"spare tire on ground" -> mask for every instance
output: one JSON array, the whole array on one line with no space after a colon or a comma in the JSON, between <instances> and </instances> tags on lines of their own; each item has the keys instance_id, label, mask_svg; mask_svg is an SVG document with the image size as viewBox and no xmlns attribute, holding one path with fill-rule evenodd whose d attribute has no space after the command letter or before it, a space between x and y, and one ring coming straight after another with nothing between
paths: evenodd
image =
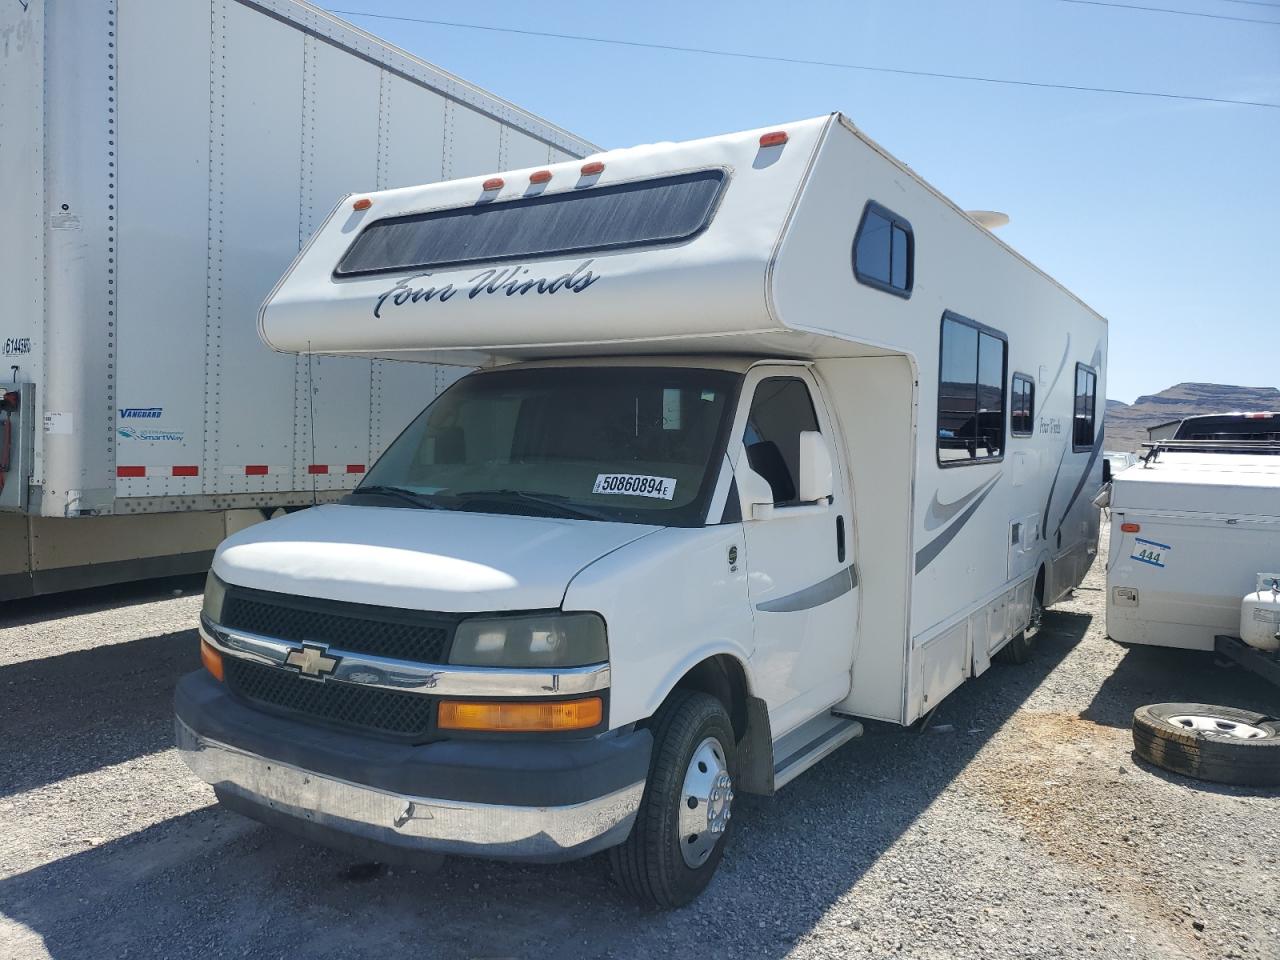
<instances>
[{"instance_id":1,"label":"spare tire on ground","mask_svg":"<svg viewBox=\"0 0 1280 960\"><path fill-rule=\"evenodd\" d=\"M1139 707L1135 712L1132 725L1135 751L1138 756L1164 769L1198 779L1220 783L1251 786L1280 785L1280 718L1230 707L1188 703L1164 703Z\"/></svg>"}]
</instances>

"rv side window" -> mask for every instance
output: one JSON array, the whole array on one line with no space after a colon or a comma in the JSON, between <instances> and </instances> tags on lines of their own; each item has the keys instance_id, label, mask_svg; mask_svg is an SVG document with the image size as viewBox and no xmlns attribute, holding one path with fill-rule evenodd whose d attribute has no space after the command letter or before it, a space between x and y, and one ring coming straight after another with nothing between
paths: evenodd
<instances>
[{"instance_id":1,"label":"rv side window","mask_svg":"<svg viewBox=\"0 0 1280 960\"><path fill-rule=\"evenodd\" d=\"M1034 382L1029 376L1014 373L1012 380L1010 426L1011 433L1016 436L1031 436L1034 426Z\"/></svg>"},{"instance_id":2,"label":"rv side window","mask_svg":"<svg viewBox=\"0 0 1280 960\"><path fill-rule=\"evenodd\" d=\"M908 221L871 200L865 208L854 242L853 263L855 276L860 283L906 298L910 296L913 283L913 265L914 243L912 230Z\"/></svg>"},{"instance_id":3,"label":"rv side window","mask_svg":"<svg viewBox=\"0 0 1280 960\"><path fill-rule=\"evenodd\" d=\"M1095 430L1096 386L1097 375L1093 369L1083 364L1077 364L1073 422L1073 451L1077 452L1091 448L1094 444Z\"/></svg>"},{"instance_id":4,"label":"rv side window","mask_svg":"<svg viewBox=\"0 0 1280 960\"><path fill-rule=\"evenodd\" d=\"M1004 450L1005 370L1008 345L1003 334L955 314L945 313L942 321L938 401L937 460L944 466L995 460L1002 457Z\"/></svg>"},{"instance_id":5,"label":"rv side window","mask_svg":"<svg viewBox=\"0 0 1280 960\"><path fill-rule=\"evenodd\" d=\"M759 382L753 397L743 438L749 465L770 483L776 506L798 504L799 455L800 433L819 429L809 390L802 380L792 377L770 377Z\"/></svg>"}]
</instances>

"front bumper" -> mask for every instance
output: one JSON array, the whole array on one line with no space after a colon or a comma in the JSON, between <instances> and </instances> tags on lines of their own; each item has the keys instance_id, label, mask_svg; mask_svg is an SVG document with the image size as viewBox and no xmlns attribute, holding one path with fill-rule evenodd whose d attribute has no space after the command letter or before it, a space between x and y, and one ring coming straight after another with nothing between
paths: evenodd
<instances>
[{"instance_id":1,"label":"front bumper","mask_svg":"<svg viewBox=\"0 0 1280 960\"><path fill-rule=\"evenodd\" d=\"M445 741L417 746L387 743L263 714L240 703L209 676L200 672L183 677L174 696L176 742L183 759L230 807L257 819L348 849L354 841L403 853L454 854L509 860L556 861L581 858L622 841L629 833L641 800L652 741L648 731L590 740L549 742Z\"/></svg>"}]
</instances>

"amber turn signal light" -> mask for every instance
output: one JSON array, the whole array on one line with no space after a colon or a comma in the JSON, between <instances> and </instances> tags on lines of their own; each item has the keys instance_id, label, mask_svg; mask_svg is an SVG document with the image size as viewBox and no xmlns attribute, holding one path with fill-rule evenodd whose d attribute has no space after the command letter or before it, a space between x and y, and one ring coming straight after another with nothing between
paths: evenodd
<instances>
[{"instance_id":1,"label":"amber turn signal light","mask_svg":"<svg viewBox=\"0 0 1280 960\"><path fill-rule=\"evenodd\" d=\"M220 653L205 640L201 638L200 645L200 654L202 665L215 679L221 682L224 680L224 673L222 657Z\"/></svg>"},{"instance_id":2,"label":"amber turn signal light","mask_svg":"<svg viewBox=\"0 0 1280 960\"><path fill-rule=\"evenodd\" d=\"M362 211L371 208L372 204L372 200L369 198L362 198L354 201L352 205L354 211Z\"/></svg>"},{"instance_id":3,"label":"amber turn signal light","mask_svg":"<svg viewBox=\"0 0 1280 960\"><path fill-rule=\"evenodd\" d=\"M1140 532L1141 528L1140 524L1131 522L1125 522L1121 524L1121 532L1130 533L1135 533Z\"/></svg>"},{"instance_id":4,"label":"amber turn signal light","mask_svg":"<svg viewBox=\"0 0 1280 960\"><path fill-rule=\"evenodd\" d=\"M441 729L452 730L496 732L547 732L581 730L598 726L603 718L603 702L598 696L579 700L550 702L546 701L508 702L442 700L439 705L438 723Z\"/></svg>"}]
</instances>

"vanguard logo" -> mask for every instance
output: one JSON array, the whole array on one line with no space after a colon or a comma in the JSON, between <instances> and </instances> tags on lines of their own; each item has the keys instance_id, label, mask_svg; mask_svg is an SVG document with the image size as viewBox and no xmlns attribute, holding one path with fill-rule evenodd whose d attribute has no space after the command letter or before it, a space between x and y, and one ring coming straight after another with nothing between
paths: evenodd
<instances>
[{"instance_id":1,"label":"vanguard logo","mask_svg":"<svg viewBox=\"0 0 1280 960\"><path fill-rule=\"evenodd\" d=\"M159 419L162 415L163 408L159 407L152 408L121 408L119 412L122 419Z\"/></svg>"}]
</instances>

